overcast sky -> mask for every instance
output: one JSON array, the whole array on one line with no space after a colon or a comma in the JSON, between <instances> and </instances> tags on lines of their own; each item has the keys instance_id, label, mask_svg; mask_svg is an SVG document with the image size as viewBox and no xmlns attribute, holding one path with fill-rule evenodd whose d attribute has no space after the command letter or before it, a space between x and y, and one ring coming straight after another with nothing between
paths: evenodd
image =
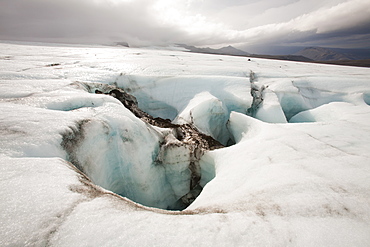
<instances>
[{"instance_id":1,"label":"overcast sky","mask_svg":"<svg viewBox=\"0 0 370 247\"><path fill-rule=\"evenodd\" d=\"M316 46L346 48L370 48L370 0L187 0L0 0L0 40L16 40L81 43L102 43L107 44L120 41L126 41L132 46L163 45L174 43L185 43L189 45L219 47L229 44L243 49L248 52L271 53L271 49L282 53L284 47L301 46Z\"/></svg>"}]
</instances>

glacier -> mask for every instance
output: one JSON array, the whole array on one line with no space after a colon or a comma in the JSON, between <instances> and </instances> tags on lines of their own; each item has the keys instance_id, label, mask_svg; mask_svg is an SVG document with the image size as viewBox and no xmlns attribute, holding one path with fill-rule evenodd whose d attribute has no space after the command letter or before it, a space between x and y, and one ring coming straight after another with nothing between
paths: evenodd
<instances>
[{"instance_id":1,"label":"glacier","mask_svg":"<svg viewBox=\"0 0 370 247\"><path fill-rule=\"evenodd\" d=\"M370 242L370 140L370 69L263 59L189 53L175 50L76 45L21 43L2 43L0 47L0 170L1 183L0 202L0 246L7 246L210 246L368 246Z\"/></svg>"}]
</instances>

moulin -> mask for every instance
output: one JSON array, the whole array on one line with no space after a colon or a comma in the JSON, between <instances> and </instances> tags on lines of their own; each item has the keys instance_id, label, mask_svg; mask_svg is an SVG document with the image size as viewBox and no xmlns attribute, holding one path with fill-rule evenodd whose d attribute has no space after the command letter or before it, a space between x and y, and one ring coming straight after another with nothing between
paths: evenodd
<instances>
[{"instance_id":1,"label":"moulin","mask_svg":"<svg viewBox=\"0 0 370 247\"><path fill-rule=\"evenodd\" d=\"M153 166L160 167L164 167L165 173L165 179L170 183L175 195L175 199L168 203L165 209L178 210L184 209L193 202L200 193L203 188L200 182L202 176L199 161L205 152L224 147L222 144L210 136L200 132L193 124L173 124L169 119L165 119L158 117L154 117L143 111L139 108L136 98L123 90L114 86L103 84L96 84L78 83L91 93L109 95L117 99L139 119L159 131L161 136L161 140L157 147L156 157L153 158ZM62 145L69 155L69 160L75 164L79 169L88 174L89 169L88 165L81 165L77 156L72 147L79 146L75 139L81 139L88 134L83 132L81 126L82 124L78 124L79 128L72 128L71 134L65 132ZM182 188L178 189L176 185L177 181L185 179L190 181L187 182L187 189ZM121 195L126 196L133 200L123 192ZM120 194L120 191L112 191Z\"/></svg>"}]
</instances>

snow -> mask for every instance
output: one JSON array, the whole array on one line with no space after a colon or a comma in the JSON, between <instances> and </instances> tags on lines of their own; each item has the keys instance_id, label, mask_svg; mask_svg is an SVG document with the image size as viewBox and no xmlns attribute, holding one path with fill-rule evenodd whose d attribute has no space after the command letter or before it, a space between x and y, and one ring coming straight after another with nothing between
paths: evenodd
<instances>
[{"instance_id":1,"label":"snow","mask_svg":"<svg viewBox=\"0 0 370 247\"><path fill-rule=\"evenodd\" d=\"M0 195L2 209L0 213L1 221L1 233L2 237L1 242L1 246L43 246L47 244L49 235L53 232L69 213L70 209L85 199L78 194L72 192L67 188L79 182L76 174L65 161L57 158L1 158L1 185L2 191Z\"/></svg>"},{"instance_id":2,"label":"snow","mask_svg":"<svg viewBox=\"0 0 370 247\"><path fill-rule=\"evenodd\" d=\"M370 246L370 146L369 69L262 59L188 53L174 50L142 49L95 46L77 46L0 43L0 192L0 246L252 246ZM191 174L187 166L190 158L189 150L180 144L171 130L150 126L137 118L117 100L110 96L88 92L84 83L101 83L119 86L136 97L141 108L156 117L168 118L177 123L192 123L203 133L211 135L229 147L206 152L199 161L201 177L200 184L205 189L185 211L167 211L179 198L188 192ZM253 82L257 88L265 87L262 101L253 117L246 115L253 102L249 74L255 74ZM84 170L89 179L75 167Z\"/></svg>"}]
</instances>

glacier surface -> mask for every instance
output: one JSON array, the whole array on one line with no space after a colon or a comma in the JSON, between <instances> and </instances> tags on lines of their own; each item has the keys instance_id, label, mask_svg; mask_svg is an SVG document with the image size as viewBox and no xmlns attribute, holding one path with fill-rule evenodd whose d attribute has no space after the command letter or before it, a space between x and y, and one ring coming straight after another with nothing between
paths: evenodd
<instances>
[{"instance_id":1,"label":"glacier surface","mask_svg":"<svg viewBox=\"0 0 370 247\"><path fill-rule=\"evenodd\" d=\"M262 59L200 54L175 51L94 46L78 46L0 43L0 175L1 179L0 206L0 246L287 246L369 246L370 242L370 73L369 69ZM193 143L174 128L153 126L139 118L118 100L104 93L93 93L96 85L121 88L135 97L140 108L155 118L168 119L173 126L188 125L221 142L225 147L212 150L192 150Z\"/></svg>"}]
</instances>

